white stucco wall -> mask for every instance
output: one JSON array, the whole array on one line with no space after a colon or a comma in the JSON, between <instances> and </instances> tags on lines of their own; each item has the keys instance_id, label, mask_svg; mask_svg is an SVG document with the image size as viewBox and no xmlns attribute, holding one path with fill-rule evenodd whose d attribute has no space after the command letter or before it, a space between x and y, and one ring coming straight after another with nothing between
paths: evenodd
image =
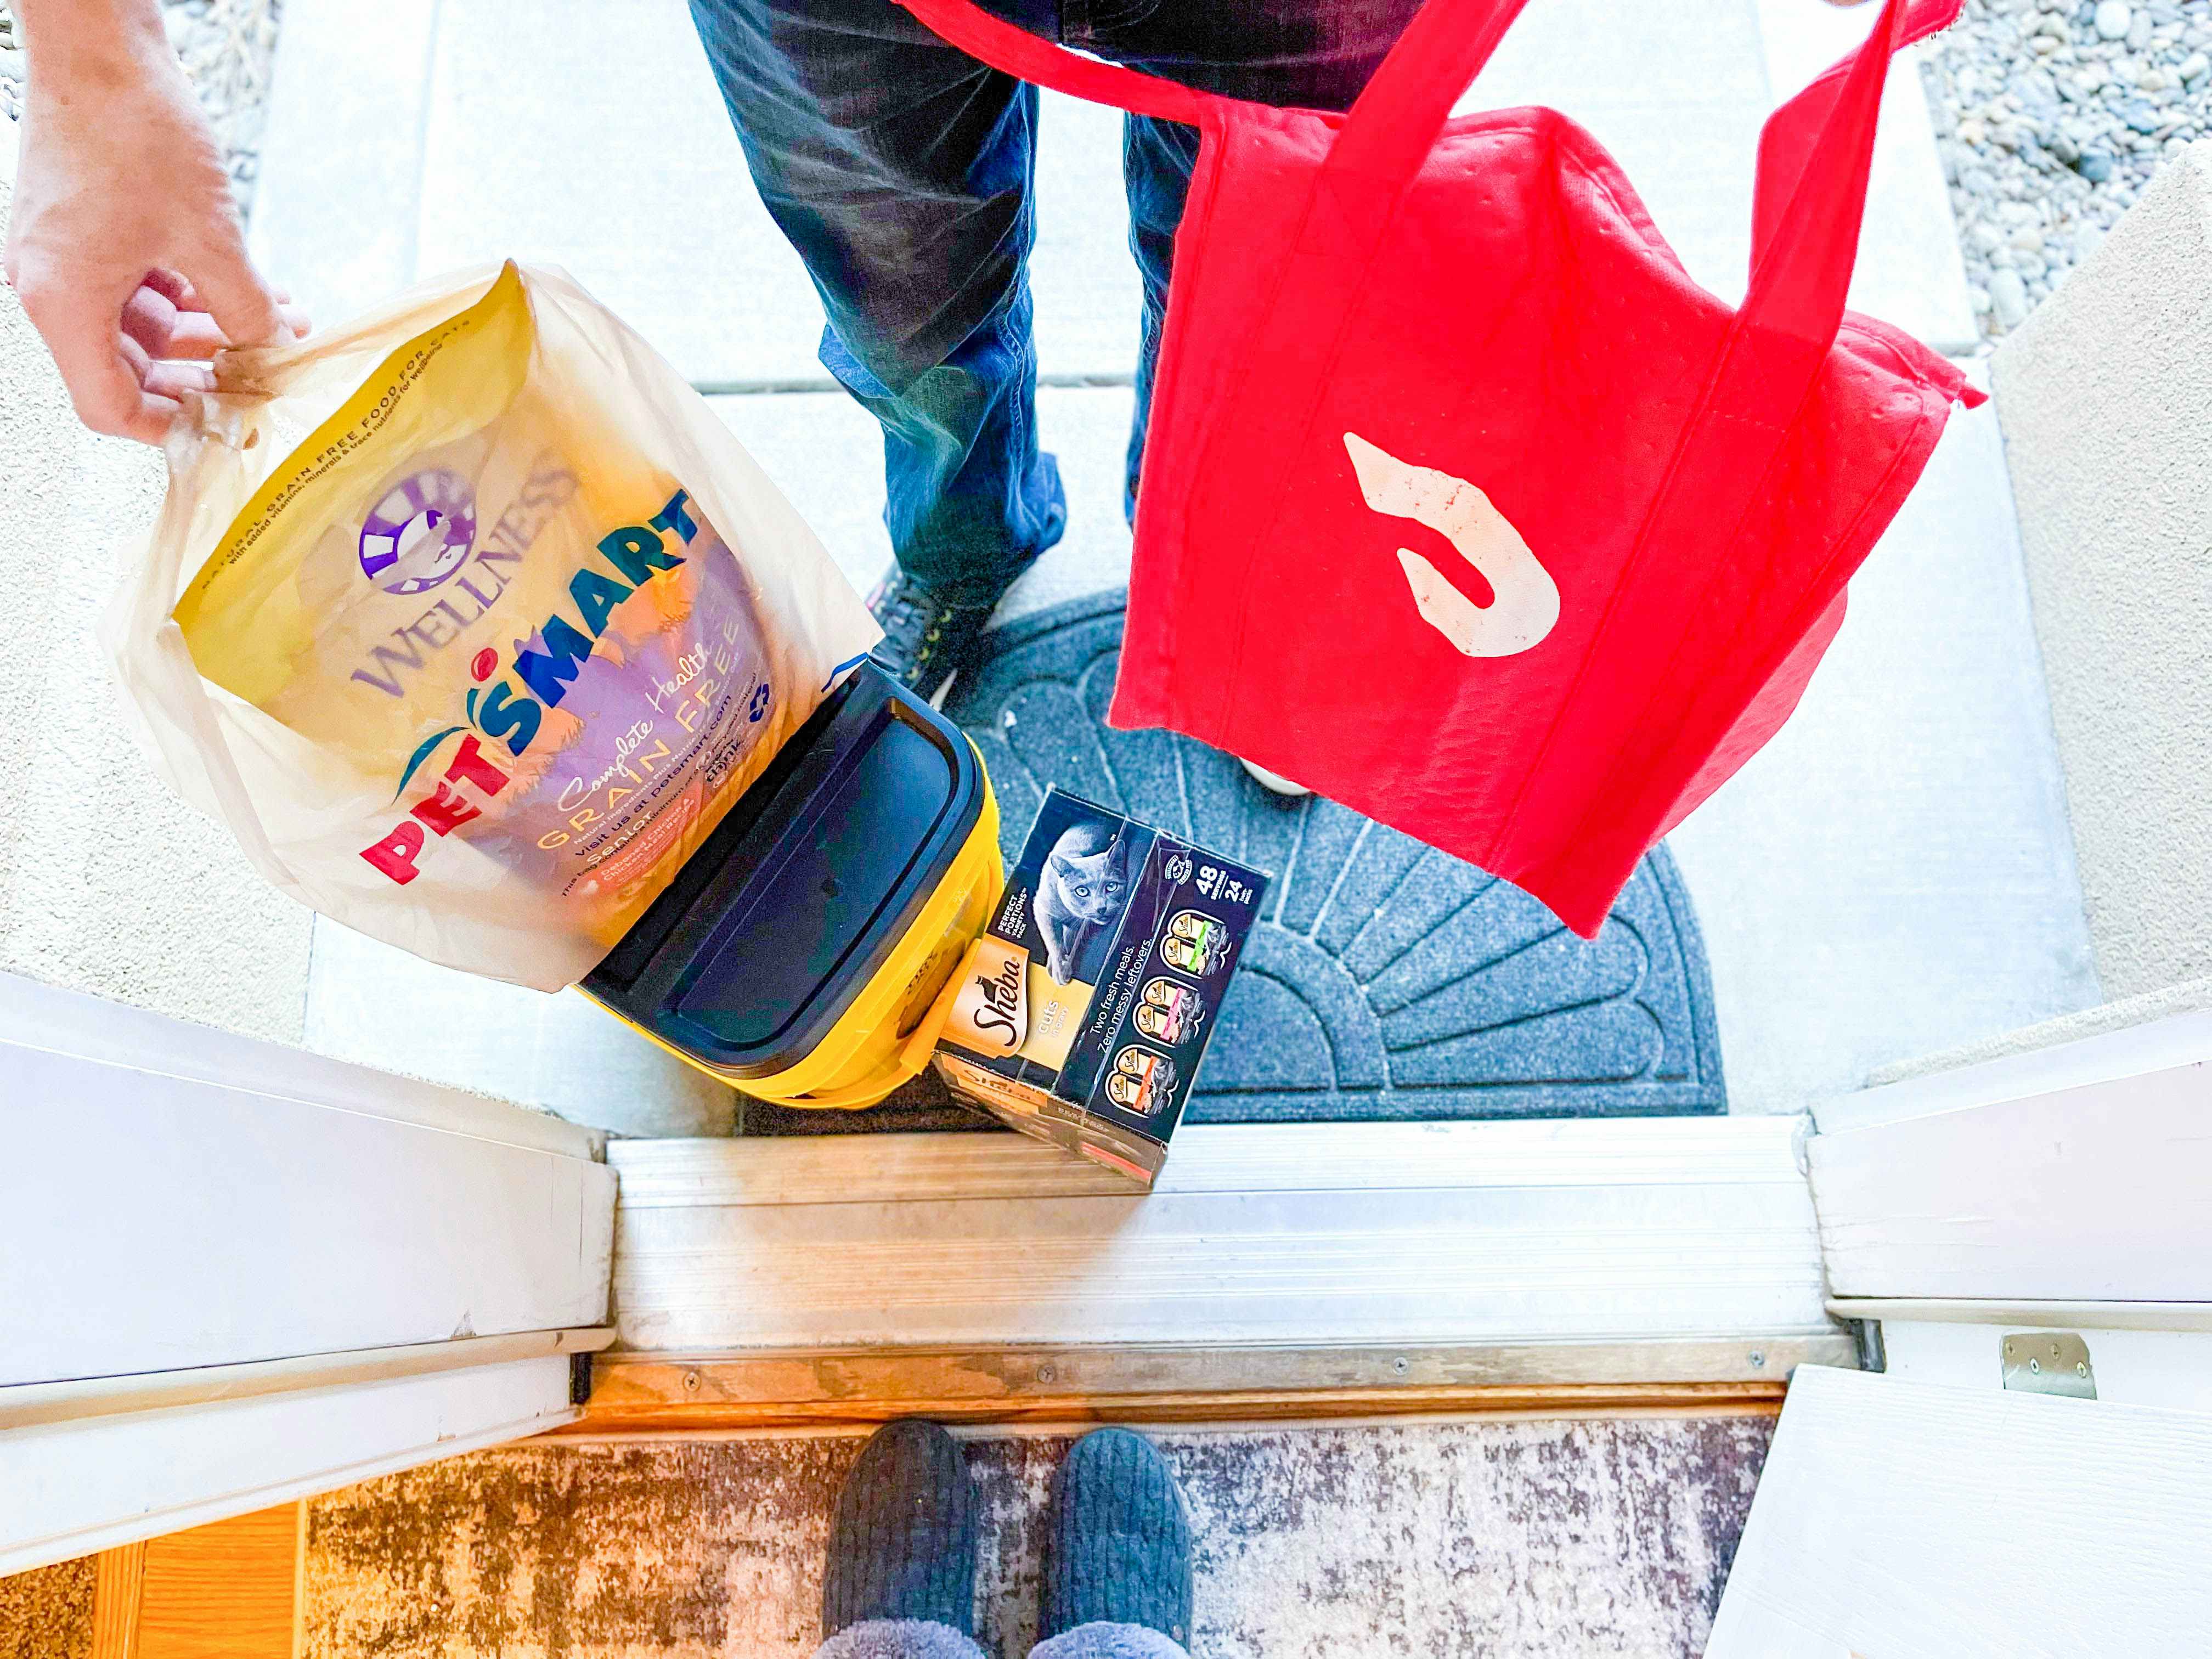
<instances>
[{"instance_id":1,"label":"white stucco wall","mask_svg":"<svg viewBox=\"0 0 2212 1659\"><path fill-rule=\"evenodd\" d=\"M2121 999L2212 973L2212 141L2200 141L2162 170L2099 252L1995 354L1993 372L2099 974L2108 995Z\"/></svg>"},{"instance_id":2,"label":"white stucco wall","mask_svg":"<svg viewBox=\"0 0 2212 1659\"><path fill-rule=\"evenodd\" d=\"M118 724L117 695L91 635L94 624L160 503L163 468L150 448L89 436L76 422L51 362L9 289L0 284L0 586L9 612L0 644L0 960L1 969L250 1034L296 1042L301 1036L311 915L260 881L222 830L174 799ZM0 122L0 234L3 235L12 195L14 130Z\"/></svg>"}]
</instances>

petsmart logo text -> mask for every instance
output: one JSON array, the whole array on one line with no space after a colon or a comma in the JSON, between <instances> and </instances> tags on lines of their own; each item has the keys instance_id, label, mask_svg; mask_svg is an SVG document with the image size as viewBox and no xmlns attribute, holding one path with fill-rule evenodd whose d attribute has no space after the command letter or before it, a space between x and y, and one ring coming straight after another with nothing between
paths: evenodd
<instances>
[{"instance_id":1,"label":"petsmart logo text","mask_svg":"<svg viewBox=\"0 0 2212 1659\"><path fill-rule=\"evenodd\" d=\"M497 658L489 651L478 653L476 678L491 681L469 690L465 707L477 732L454 726L435 734L417 749L400 778L399 792L447 738L463 732L454 759L432 788L392 830L361 854L366 860L396 884L414 880L428 830L441 836L481 814L482 806L458 788L465 784L489 797L504 789L509 776L484 756L482 738L505 743L512 756L521 757L538 734L545 708L558 708L617 607L656 575L684 563L684 556L671 550L667 538L686 545L697 535L697 524L687 511L688 492L680 489L646 525L624 526L602 538L596 548L617 576L585 566L573 574L567 591L577 620L557 612L545 619L514 655L514 677L492 678Z\"/></svg>"}]
</instances>

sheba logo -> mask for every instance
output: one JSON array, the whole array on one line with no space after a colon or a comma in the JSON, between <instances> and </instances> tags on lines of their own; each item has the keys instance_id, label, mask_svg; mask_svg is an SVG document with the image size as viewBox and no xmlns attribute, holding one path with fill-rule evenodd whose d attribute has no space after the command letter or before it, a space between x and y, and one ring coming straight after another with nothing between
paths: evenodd
<instances>
[{"instance_id":1,"label":"sheba logo","mask_svg":"<svg viewBox=\"0 0 2212 1659\"><path fill-rule=\"evenodd\" d=\"M1378 513L1413 520L1443 536L1489 585L1494 596L1489 606L1478 606L1419 553L1401 547L1397 556L1419 615L1461 653L1471 658L1504 657L1530 650L1547 635L1559 620L1562 599L1554 580L1516 529L1476 485L1443 471L1401 461L1355 434L1346 432L1342 438L1366 505Z\"/></svg>"},{"instance_id":2,"label":"sheba logo","mask_svg":"<svg viewBox=\"0 0 2212 1659\"><path fill-rule=\"evenodd\" d=\"M1028 951L988 933L973 945L961 969L961 986L944 1035L950 1040L988 1056L1017 1053L1027 1038L1027 983L1030 958Z\"/></svg>"},{"instance_id":3,"label":"sheba logo","mask_svg":"<svg viewBox=\"0 0 2212 1659\"><path fill-rule=\"evenodd\" d=\"M526 641L518 641L510 678L499 674L496 652L481 650L471 665L471 677L481 682L466 693L465 711L475 730L457 725L434 733L416 749L404 769L394 793L395 800L450 738L462 737L456 756L438 783L387 833L360 854L393 883L404 885L415 879L428 831L441 836L482 813L482 805L459 791L464 782L488 797L504 788L508 775L483 757L482 738L503 743L513 756L521 757L540 732L545 708L559 707L617 606L657 575L686 562L669 544L687 544L697 535L697 525L688 510L689 493L681 489L645 525L623 526L600 538L596 550L615 574L584 565L572 575L567 590L574 618L558 611L543 621Z\"/></svg>"},{"instance_id":4,"label":"sheba logo","mask_svg":"<svg viewBox=\"0 0 2212 1659\"><path fill-rule=\"evenodd\" d=\"M995 977L978 975L975 981L981 998L974 1019L978 1030L1003 1036L1009 1048L1019 1046L1018 1018L1022 1010L1022 975L1019 964L1008 957Z\"/></svg>"}]
</instances>

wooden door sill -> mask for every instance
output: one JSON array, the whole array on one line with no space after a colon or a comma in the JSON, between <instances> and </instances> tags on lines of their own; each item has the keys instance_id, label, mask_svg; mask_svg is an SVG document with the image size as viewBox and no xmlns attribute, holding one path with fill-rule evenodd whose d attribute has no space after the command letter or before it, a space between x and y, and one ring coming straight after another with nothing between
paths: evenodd
<instances>
[{"instance_id":1,"label":"wooden door sill","mask_svg":"<svg viewBox=\"0 0 2212 1659\"><path fill-rule=\"evenodd\" d=\"M1788 1374L1797 1364L1850 1364L1847 1338L1790 1335L1753 1340L1521 1345L1435 1348L1025 1348L979 1352L904 1350L684 1358L607 1355L594 1364L592 1391L580 1417L556 1435L686 1437L750 1429L866 1425L912 1414L960 1424L1141 1423L1380 1418L1429 1415L1771 1414L1780 1410Z\"/></svg>"},{"instance_id":2,"label":"wooden door sill","mask_svg":"<svg viewBox=\"0 0 2212 1659\"><path fill-rule=\"evenodd\" d=\"M600 1357L577 1435L680 1434L863 1424L913 1413L969 1423L1225 1420L1483 1413L1773 1411L1796 1364L1850 1364L1851 1346L1826 1311L1814 1211L1795 1152L1795 1119L1705 1118L1198 1127L1183 1131L1158 1189L1146 1196L1052 1148L1012 1135L956 1134L613 1143L608 1155L618 1173L614 1348Z\"/></svg>"}]
</instances>

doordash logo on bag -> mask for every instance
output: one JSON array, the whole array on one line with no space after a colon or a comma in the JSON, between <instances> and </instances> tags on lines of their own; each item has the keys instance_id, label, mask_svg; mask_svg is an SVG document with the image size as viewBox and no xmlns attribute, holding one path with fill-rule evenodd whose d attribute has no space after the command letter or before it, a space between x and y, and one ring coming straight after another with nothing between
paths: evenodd
<instances>
[{"instance_id":1,"label":"doordash logo on bag","mask_svg":"<svg viewBox=\"0 0 2212 1659\"><path fill-rule=\"evenodd\" d=\"M1441 534L1487 581L1495 597L1489 607L1479 607L1458 590L1425 557L1408 549L1398 549L1398 557L1419 614L1457 650L1472 659L1510 656L1531 649L1550 634L1560 614L1560 594L1555 581L1518 532L1476 485L1445 472L1400 460L1352 432L1342 436L1365 503L1377 513L1414 520Z\"/></svg>"},{"instance_id":2,"label":"doordash logo on bag","mask_svg":"<svg viewBox=\"0 0 2212 1659\"><path fill-rule=\"evenodd\" d=\"M598 541L597 550L617 575L583 566L571 577L567 588L576 621L558 611L544 619L527 641L517 641L512 678L498 677L498 655L487 647L471 663L471 677L482 683L468 690L465 707L476 732L455 725L436 733L417 748L402 774L394 796L404 792L414 775L447 738L464 732L453 760L433 787L392 830L360 854L362 858L397 884L413 881L428 830L441 836L482 814L482 805L459 793L455 786L466 782L489 797L505 788L509 775L484 757L482 738L503 741L513 756L522 757L539 732L545 708L559 707L617 607L660 572L674 569L686 561L667 544L672 534L682 546L696 538L699 526L688 511L689 493L680 489L646 525L619 527Z\"/></svg>"}]
</instances>

